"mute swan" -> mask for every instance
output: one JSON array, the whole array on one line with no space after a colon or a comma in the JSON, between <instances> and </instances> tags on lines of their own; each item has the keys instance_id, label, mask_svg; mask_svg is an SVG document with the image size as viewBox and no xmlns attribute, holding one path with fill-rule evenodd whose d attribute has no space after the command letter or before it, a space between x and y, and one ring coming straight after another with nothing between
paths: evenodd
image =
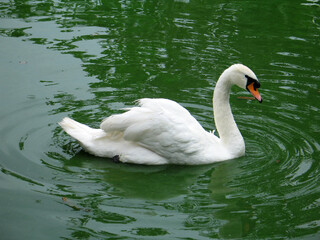
<instances>
[{"instance_id":1,"label":"mute swan","mask_svg":"<svg viewBox=\"0 0 320 240\"><path fill-rule=\"evenodd\" d=\"M59 124L69 135L78 140L84 150L96 156L103 157L112 158L117 161L129 163L155 165L166 164L186 164L190 165L205 164L236 158L245 155L245 144L242 136L234 120L229 103L230 90L232 85L236 85L243 89L247 89L259 102L263 101L257 89L261 86L254 73L247 67L241 64L235 64L225 70L218 79L213 96L213 106L215 123L220 139L212 133L205 131L193 116L184 108L176 102L166 99L139 99L138 106L127 109L125 113L113 115L101 122L100 129L93 129L85 125L66 117Z\"/></svg>"}]
</instances>

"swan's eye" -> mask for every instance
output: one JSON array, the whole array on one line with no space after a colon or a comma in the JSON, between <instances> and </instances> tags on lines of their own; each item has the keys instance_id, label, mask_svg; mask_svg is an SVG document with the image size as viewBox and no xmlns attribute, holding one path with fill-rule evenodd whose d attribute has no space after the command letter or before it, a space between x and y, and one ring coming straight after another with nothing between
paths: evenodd
<instances>
[{"instance_id":1,"label":"swan's eye","mask_svg":"<svg viewBox=\"0 0 320 240\"><path fill-rule=\"evenodd\" d=\"M255 89L260 88L260 82L258 80L254 79L247 75L244 76L247 78L247 82L246 87L247 87L251 84L253 83L254 90L257 90Z\"/></svg>"}]
</instances>

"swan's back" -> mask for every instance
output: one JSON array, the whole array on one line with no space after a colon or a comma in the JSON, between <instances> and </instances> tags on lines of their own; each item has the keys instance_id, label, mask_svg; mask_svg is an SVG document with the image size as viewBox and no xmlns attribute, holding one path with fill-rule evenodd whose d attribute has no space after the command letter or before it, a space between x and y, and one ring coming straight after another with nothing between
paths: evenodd
<instances>
[{"instance_id":1,"label":"swan's back","mask_svg":"<svg viewBox=\"0 0 320 240\"><path fill-rule=\"evenodd\" d=\"M186 161L190 161L190 156L195 156L204 151L207 141L208 134L190 113L180 105L173 101L165 99L141 99L138 106L130 109L126 112L121 114L111 116L104 120L100 125L101 129L108 133L116 131L123 132L123 140L132 142L153 152L161 156L166 159L171 163L182 164L186 164Z\"/></svg>"},{"instance_id":2,"label":"swan's back","mask_svg":"<svg viewBox=\"0 0 320 240\"><path fill-rule=\"evenodd\" d=\"M173 126L184 128L185 131L192 132L205 131L202 127L192 115L184 108L176 102L166 99L153 99L145 98L138 100L138 107L129 108L127 112L121 114L113 115L107 118L101 123L100 128L106 132L115 131L122 131L128 138L130 135L130 140L134 141L141 137L142 133L137 130L150 131L153 133L159 133L164 131L169 126ZM170 130L174 133L175 127ZM177 131L175 134L180 134Z\"/></svg>"}]
</instances>

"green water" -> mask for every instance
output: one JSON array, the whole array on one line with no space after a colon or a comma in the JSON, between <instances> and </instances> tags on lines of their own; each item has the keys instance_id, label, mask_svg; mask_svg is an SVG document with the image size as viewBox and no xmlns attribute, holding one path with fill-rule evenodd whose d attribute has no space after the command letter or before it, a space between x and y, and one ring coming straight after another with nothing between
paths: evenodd
<instances>
[{"instance_id":1,"label":"green water","mask_svg":"<svg viewBox=\"0 0 320 240\"><path fill-rule=\"evenodd\" d=\"M56 0L36 1L3 0L0 4L0 170L0 239L268 239L320 239L320 143L319 139L320 125L320 2L316 0L264 1L142 1L87 0L71 1ZM233 113L246 142L246 157L205 166L140 166L114 163L107 159L96 158L81 151L80 146L60 129L57 123L66 115L96 128L105 116L121 112L121 108L132 106L135 100L142 97L160 97L173 99L185 106L208 131L214 128L212 116L212 93L217 78L226 67L239 62L249 66L260 79L263 103L241 98L249 96L247 92L235 88L232 93L231 102Z\"/></svg>"}]
</instances>

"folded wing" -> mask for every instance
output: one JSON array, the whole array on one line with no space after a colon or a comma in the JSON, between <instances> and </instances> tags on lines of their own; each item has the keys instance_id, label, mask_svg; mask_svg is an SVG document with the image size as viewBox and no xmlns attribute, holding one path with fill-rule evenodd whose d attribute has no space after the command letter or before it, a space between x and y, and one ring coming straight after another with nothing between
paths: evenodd
<instances>
[{"instance_id":1,"label":"folded wing","mask_svg":"<svg viewBox=\"0 0 320 240\"><path fill-rule=\"evenodd\" d=\"M202 151L207 139L206 140L207 133L191 114L187 110L177 103L173 101L165 99L146 99L138 100L138 106L131 108L126 112L121 114L111 116L107 118L101 123L100 128L108 133L117 132L123 133L124 140L133 142L152 151L161 156L177 163L188 157L190 154L194 155L198 151Z\"/></svg>"}]
</instances>

